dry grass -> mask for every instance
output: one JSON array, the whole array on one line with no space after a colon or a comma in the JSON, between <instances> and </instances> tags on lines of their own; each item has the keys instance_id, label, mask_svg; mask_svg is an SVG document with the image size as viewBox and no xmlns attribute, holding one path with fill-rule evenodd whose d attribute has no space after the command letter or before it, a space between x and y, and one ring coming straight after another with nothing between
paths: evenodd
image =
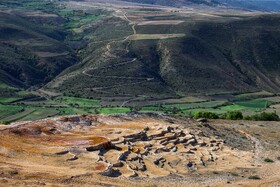
<instances>
[{"instance_id":1,"label":"dry grass","mask_svg":"<svg viewBox=\"0 0 280 187\"><path fill-rule=\"evenodd\" d=\"M139 25L177 25L184 22L185 21L179 20L162 20L158 21L144 21L137 24Z\"/></svg>"},{"instance_id":2,"label":"dry grass","mask_svg":"<svg viewBox=\"0 0 280 187\"><path fill-rule=\"evenodd\" d=\"M184 34L137 34L130 36L129 40L154 40L165 39L178 38L183 37L186 35Z\"/></svg>"}]
</instances>

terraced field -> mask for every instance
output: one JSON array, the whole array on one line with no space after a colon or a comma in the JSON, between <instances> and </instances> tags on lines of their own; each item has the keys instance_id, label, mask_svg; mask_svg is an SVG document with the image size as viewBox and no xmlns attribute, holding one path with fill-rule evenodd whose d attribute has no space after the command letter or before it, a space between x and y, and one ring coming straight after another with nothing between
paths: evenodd
<instances>
[{"instance_id":1,"label":"terraced field","mask_svg":"<svg viewBox=\"0 0 280 187\"><path fill-rule=\"evenodd\" d=\"M124 97L107 97L95 99L90 99L74 97L58 96L50 98L34 95L30 92L24 92L20 98L20 94L14 93L18 96L14 98L1 98L0 111L0 121L5 123L10 122L26 120L28 121L42 119L48 117L78 114L95 114L99 113L104 114L116 114L134 112L151 113L172 114L191 117L196 113L201 111L214 113L221 115L231 111L241 111L245 116L263 112L275 112L280 116L280 107L278 107L280 101L279 96L272 96L270 93L265 96L262 94L254 93L250 93L232 96L223 96L225 97L214 100L212 98L216 96L183 97L181 98L152 99L141 96L136 98L132 97L122 98ZM245 101L243 95L247 96ZM29 97L23 97L24 94Z\"/></svg>"}]
</instances>

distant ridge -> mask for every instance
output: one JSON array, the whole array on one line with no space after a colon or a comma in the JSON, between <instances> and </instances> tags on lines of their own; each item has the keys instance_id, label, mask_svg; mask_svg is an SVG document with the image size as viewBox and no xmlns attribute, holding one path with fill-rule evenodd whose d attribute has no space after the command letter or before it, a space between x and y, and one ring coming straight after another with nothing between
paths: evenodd
<instances>
[{"instance_id":1,"label":"distant ridge","mask_svg":"<svg viewBox=\"0 0 280 187\"><path fill-rule=\"evenodd\" d=\"M133 2L137 3L150 4L158 5L169 6L183 6L193 4L198 4L211 5L215 5L220 4L217 1L213 0L121 0L124 1Z\"/></svg>"},{"instance_id":2,"label":"distant ridge","mask_svg":"<svg viewBox=\"0 0 280 187\"><path fill-rule=\"evenodd\" d=\"M217 0L218 2L226 4L230 6L241 8L245 9L262 11L271 12L279 12L280 10L280 1L278 0Z\"/></svg>"}]
</instances>

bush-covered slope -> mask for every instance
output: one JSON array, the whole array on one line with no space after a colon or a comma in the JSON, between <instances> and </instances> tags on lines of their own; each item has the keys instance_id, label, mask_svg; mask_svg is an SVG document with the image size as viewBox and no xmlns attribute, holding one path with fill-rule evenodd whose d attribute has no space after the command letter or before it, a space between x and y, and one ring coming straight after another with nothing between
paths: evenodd
<instances>
[{"instance_id":1,"label":"bush-covered slope","mask_svg":"<svg viewBox=\"0 0 280 187\"><path fill-rule=\"evenodd\" d=\"M280 88L279 76L280 68L280 37L279 24L280 20L278 16L265 16L239 21L234 21L226 23L209 22L199 23L192 27L192 31L184 38L169 40L160 40L153 47L149 46L153 51L148 53L141 48L142 44L138 42L133 42L133 50L135 54L142 57L144 62L149 62L150 66L153 67L167 84L182 93L188 93L193 92L206 93L252 91L262 89L275 92L279 92ZM173 32L182 30L184 28L173 28ZM156 60L150 61L158 56L159 61ZM148 42L145 47L149 47Z\"/></svg>"},{"instance_id":2,"label":"bush-covered slope","mask_svg":"<svg viewBox=\"0 0 280 187\"><path fill-rule=\"evenodd\" d=\"M64 38L66 37L66 33L62 29L61 24L63 23L63 19L57 16L51 14L39 15L33 12L12 11L12 12L4 11L0 13L0 72L1 82L13 86L27 87L30 86L48 82L66 68L73 64L77 60L74 53L64 42Z\"/></svg>"},{"instance_id":3,"label":"bush-covered slope","mask_svg":"<svg viewBox=\"0 0 280 187\"><path fill-rule=\"evenodd\" d=\"M109 45L110 51L107 42L89 45L84 52L85 58L84 62L70 68L53 81L48 84L47 88L73 96L94 97L106 96L145 95L156 97L160 97L193 94L193 93L204 94L232 92L248 92L260 90L265 90L273 92L280 92L279 74L280 70L280 20L279 16L271 15L232 21L219 21L187 22L177 25L139 25L135 27L138 34L147 34L138 39L128 42L114 42ZM144 39L152 34L170 34L185 33L185 37L156 40ZM111 21L103 19L103 23L92 33L100 33L100 37L105 37L112 26ZM130 28L123 20L113 20L120 27L114 30L122 38L132 33L123 33ZM128 46L129 53L124 52ZM132 62L133 58L138 59Z\"/></svg>"}]
</instances>

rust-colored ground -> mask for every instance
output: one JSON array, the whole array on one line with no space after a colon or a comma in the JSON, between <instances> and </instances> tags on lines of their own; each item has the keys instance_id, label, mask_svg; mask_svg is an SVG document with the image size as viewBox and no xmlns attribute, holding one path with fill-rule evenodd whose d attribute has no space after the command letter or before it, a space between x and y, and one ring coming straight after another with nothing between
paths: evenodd
<instances>
[{"instance_id":1,"label":"rust-colored ground","mask_svg":"<svg viewBox=\"0 0 280 187\"><path fill-rule=\"evenodd\" d=\"M52 118L33 122L19 123L6 126L0 126L0 186L111 186L275 186L280 185L280 144L280 124L275 122L218 121L201 124L184 118L174 118L169 116L145 115L122 115L114 116L99 115L95 116L75 116ZM270 158L273 162L265 162L264 158ZM258 175L260 179L248 179Z\"/></svg>"}]
</instances>

